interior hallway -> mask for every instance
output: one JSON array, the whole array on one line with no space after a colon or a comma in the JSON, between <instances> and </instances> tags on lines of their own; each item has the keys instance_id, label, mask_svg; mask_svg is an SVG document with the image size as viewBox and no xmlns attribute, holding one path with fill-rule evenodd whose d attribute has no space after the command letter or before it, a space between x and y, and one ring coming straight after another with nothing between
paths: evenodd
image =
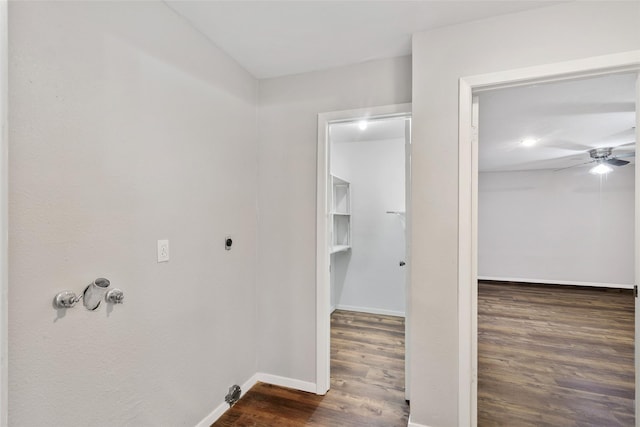
<instances>
[{"instance_id":1,"label":"interior hallway","mask_svg":"<svg viewBox=\"0 0 640 427\"><path fill-rule=\"evenodd\" d=\"M325 396L259 383L252 388L236 405L225 413L213 426L217 427L238 426L274 426L283 427L306 426L324 426L359 427L366 426L393 427L406 427L410 408L404 398L404 351L405 347L404 330L404 318L336 310L331 317L331 389Z\"/></svg>"},{"instance_id":2,"label":"interior hallway","mask_svg":"<svg viewBox=\"0 0 640 427\"><path fill-rule=\"evenodd\" d=\"M634 426L634 299L632 290L624 290L565 286L531 285L480 282L478 288L478 426L510 425L527 426Z\"/></svg>"}]
</instances>

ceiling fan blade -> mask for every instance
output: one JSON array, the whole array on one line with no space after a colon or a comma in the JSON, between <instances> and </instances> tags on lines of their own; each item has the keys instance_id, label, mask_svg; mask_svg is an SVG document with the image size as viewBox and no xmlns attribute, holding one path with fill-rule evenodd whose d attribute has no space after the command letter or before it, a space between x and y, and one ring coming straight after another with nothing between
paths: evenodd
<instances>
[{"instance_id":1,"label":"ceiling fan blade","mask_svg":"<svg viewBox=\"0 0 640 427\"><path fill-rule=\"evenodd\" d=\"M615 158L626 158L635 157L635 152L630 152L628 153L623 153L619 154L617 153L615 154Z\"/></svg>"},{"instance_id":2,"label":"ceiling fan blade","mask_svg":"<svg viewBox=\"0 0 640 427\"><path fill-rule=\"evenodd\" d=\"M554 169L554 172L556 172L582 166L590 164L595 162L595 160L593 160L579 164L573 165L567 167L556 169Z\"/></svg>"},{"instance_id":3,"label":"ceiling fan blade","mask_svg":"<svg viewBox=\"0 0 640 427\"><path fill-rule=\"evenodd\" d=\"M604 161L607 162L605 163L615 166L623 166L631 162L625 160L621 160L617 158L611 158Z\"/></svg>"}]
</instances>

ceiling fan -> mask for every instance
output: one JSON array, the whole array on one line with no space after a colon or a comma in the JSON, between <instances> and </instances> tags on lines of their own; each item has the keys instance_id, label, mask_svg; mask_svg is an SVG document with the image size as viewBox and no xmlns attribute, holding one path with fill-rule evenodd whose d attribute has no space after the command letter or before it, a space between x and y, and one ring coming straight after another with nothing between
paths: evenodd
<instances>
[{"instance_id":1,"label":"ceiling fan","mask_svg":"<svg viewBox=\"0 0 640 427\"><path fill-rule=\"evenodd\" d=\"M604 147L591 149L587 151L591 159L590 161L575 165L569 166L564 168L556 169L558 171L587 165L595 163L595 166L590 169L589 173L601 175L613 171L612 166L619 167L624 166L630 163L630 161L621 159L625 158L635 157L635 151L620 153L615 153L612 151L627 146L632 146L636 144L634 142L614 147Z\"/></svg>"}]
</instances>

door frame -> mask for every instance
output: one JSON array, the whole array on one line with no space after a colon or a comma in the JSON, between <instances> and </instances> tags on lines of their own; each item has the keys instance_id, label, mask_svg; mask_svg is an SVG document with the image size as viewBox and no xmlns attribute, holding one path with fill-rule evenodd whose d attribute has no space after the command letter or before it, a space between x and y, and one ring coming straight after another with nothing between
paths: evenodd
<instances>
[{"instance_id":1,"label":"door frame","mask_svg":"<svg viewBox=\"0 0 640 427\"><path fill-rule=\"evenodd\" d=\"M318 114L317 169L316 236L316 394L323 395L330 389L330 278L329 269L330 263L328 225L328 200L330 193L328 186L329 164L329 127L331 123L369 119L407 116L411 116L411 103L389 105L331 112ZM405 361L409 356L408 348L409 343L405 339ZM405 315L405 325L409 325L409 313L407 308ZM406 286L406 293L408 302L410 286ZM407 232L409 231L410 219L407 215Z\"/></svg>"},{"instance_id":2,"label":"door frame","mask_svg":"<svg viewBox=\"0 0 640 427\"><path fill-rule=\"evenodd\" d=\"M640 70L640 50L614 54L485 74L464 77L459 80L459 135L458 139L459 167L458 276L458 314L459 342L458 385L459 389L458 410L458 425L477 427L477 232L478 169L477 144L474 140L473 105L473 96L479 92L501 88L519 86ZM635 181L635 279L637 285L640 274L640 224L640 171L636 166ZM636 390L640 390L638 383L640 377L639 350L636 344L635 368L636 374ZM636 112L636 141L640 141L640 115ZM636 425L640 425L638 417L639 399L635 399ZM639 343L638 336L639 328L636 327L635 342ZM638 310L638 301L636 297L636 313ZM638 327L638 315L635 323Z\"/></svg>"},{"instance_id":3,"label":"door frame","mask_svg":"<svg viewBox=\"0 0 640 427\"><path fill-rule=\"evenodd\" d=\"M8 4L7 0L1 0L0 5L0 426L4 427L8 425L8 355L7 351L8 345L8 314L7 305L8 281L8 128L8 14Z\"/></svg>"}]
</instances>

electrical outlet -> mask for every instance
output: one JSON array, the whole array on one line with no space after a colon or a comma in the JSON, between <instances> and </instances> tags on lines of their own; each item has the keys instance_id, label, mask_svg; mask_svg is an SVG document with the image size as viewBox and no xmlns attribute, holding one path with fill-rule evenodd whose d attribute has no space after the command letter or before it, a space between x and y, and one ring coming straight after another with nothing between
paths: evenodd
<instances>
[{"instance_id":1,"label":"electrical outlet","mask_svg":"<svg viewBox=\"0 0 640 427\"><path fill-rule=\"evenodd\" d=\"M164 262L168 262L169 260L169 240L158 240L157 243L157 262L159 263Z\"/></svg>"}]
</instances>

